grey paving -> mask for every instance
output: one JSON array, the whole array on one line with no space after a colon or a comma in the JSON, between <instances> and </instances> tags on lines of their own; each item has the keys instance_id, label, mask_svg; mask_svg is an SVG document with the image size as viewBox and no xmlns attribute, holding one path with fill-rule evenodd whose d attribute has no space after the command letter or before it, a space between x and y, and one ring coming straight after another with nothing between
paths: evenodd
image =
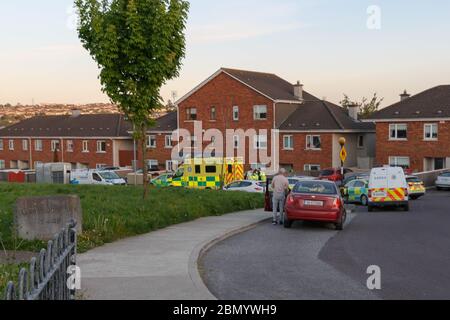
<instances>
[{"instance_id":1,"label":"grey paving","mask_svg":"<svg viewBox=\"0 0 450 320\"><path fill-rule=\"evenodd\" d=\"M220 299L337 299L341 300L362 299L450 299L450 192L430 192L426 197L412 203L410 214L399 211L379 211L369 214L366 208L357 208L343 232L336 232L331 227L325 227L321 224L305 223L295 224L293 229L289 230L265 224L221 242L209 250L200 263L204 280L213 294ZM369 265L379 265L382 269L382 291L369 291L366 286L367 277L366 270Z\"/></svg>"},{"instance_id":2,"label":"grey paving","mask_svg":"<svg viewBox=\"0 0 450 320\"><path fill-rule=\"evenodd\" d=\"M205 287L198 274L196 262L201 249L210 242L229 233L267 219L271 215L259 210L226 215L219 217L209 217L178 225L137 237L124 240L95 249L78 257L78 261L82 274L82 290L84 299L101 300L163 300L167 299L182 300L194 300L215 299Z\"/></svg>"}]
</instances>

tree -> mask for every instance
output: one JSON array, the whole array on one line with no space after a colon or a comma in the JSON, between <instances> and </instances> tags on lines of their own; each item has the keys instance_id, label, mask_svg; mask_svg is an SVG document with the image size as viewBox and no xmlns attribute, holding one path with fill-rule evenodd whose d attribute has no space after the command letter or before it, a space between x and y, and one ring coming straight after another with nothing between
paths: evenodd
<instances>
[{"instance_id":1,"label":"tree","mask_svg":"<svg viewBox=\"0 0 450 320\"><path fill-rule=\"evenodd\" d=\"M384 98L378 98L377 93L374 93L374 94L373 98L369 101L367 98L363 97L361 102L352 101L349 97L348 95L344 94L344 98L340 103L342 107L346 110L348 110L349 106L353 106L356 105L360 108L358 113L361 118L365 118L369 116L378 111L381 105L381 104L384 100Z\"/></svg>"},{"instance_id":2,"label":"tree","mask_svg":"<svg viewBox=\"0 0 450 320\"><path fill-rule=\"evenodd\" d=\"M153 125L155 113L161 105L160 88L167 81L179 75L182 59L185 55L185 37L184 33L189 9L189 2L182 0L74 0L79 14L78 34L84 47L98 64L102 89L133 124L135 139L140 141L142 149L142 164L144 175L144 198L146 197L148 180L146 157L146 137L147 129Z\"/></svg>"}]
</instances>

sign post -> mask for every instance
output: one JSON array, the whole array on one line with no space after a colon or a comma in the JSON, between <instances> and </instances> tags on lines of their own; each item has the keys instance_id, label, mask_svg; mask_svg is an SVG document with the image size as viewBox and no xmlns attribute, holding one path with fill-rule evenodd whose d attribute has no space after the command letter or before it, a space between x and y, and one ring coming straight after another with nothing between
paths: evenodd
<instances>
[{"instance_id":1,"label":"sign post","mask_svg":"<svg viewBox=\"0 0 450 320\"><path fill-rule=\"evenodd\" d=\"M339 140L339 144L341 145L340 160L341 158L341 174L343 178L344 176L344 168L345 162L348 156L346 148L345 149L346 139L343 137L342 136Z\"/></svg>"}]
</instances>

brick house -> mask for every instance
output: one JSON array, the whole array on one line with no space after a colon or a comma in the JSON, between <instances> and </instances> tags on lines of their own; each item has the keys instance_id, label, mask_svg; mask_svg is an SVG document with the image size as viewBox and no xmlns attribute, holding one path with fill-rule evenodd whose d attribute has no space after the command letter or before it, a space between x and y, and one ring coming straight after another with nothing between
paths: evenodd
<instances>
[{"instance_id":1,"label":"brick house","mask_svg":"<svg viewBox=\"0 0 450 320\"><path fill-rule=\"evenodd\" d=\"M450 85L443 85L429 89L414 96L410 96L406 91L401 95L401 101L379 111L366 120L376 124L376 162L380 165L388 164L402 166L417 172L428 171L450 168Z\"/></svg>"},{"instance_id":2,"label":"brick house","mask_svg":"<svg viewBox=\"0 0 450 320\"><path fill-rule=\"evenodd\" d=\"M38 116L0 130L0 169L34 169L37 163L43 163L56 161L70 163L75 168L95 168L105 166L131 166L133 158L133 141L129 132L131 128L130 124L125 120L123 115L117 114L82 115L75 111L71 116Z\"/></svg>"},{"instance_id":3,"label":"brick house","mask_svg":"<svg viewBox=\"0 0 450 320\"><path fill-rule=\"evenodd\" d=\"M279 159L275 160L282 166L297 172L314 171L333 166L340 166L339 154L340 150L338 141L341 136L347 137L349 156L346 166L369 168L375 155L375 129L372 123L364 123L358 120L356 107L348 112L336 105L319 99L304 90L300 83L292 84L274 74L247 71L222 68L188 93L177 102L178 118L178 128L194 132L194 124L201 121L204 132L210 129L218 129L225 134L226 129L241 130L255 129L279 130L279 143L273 143L271 134L258 136L252 141L239 141L235 138L227 140L237 145L244 143L251 148L266 148L269 155L275 154L274 149L279 146ZM260 158L253 164L247 156L246 161L246 168L265 167ZM213 141L207 141L201 147L206 148Z\"/></svg>"}]
</instances>

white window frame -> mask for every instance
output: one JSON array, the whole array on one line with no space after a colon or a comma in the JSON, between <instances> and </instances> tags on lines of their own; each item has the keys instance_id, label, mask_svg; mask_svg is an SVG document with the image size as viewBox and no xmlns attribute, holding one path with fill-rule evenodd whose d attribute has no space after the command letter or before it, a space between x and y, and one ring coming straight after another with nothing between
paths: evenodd
<instances>
[{"instance_id":1,"label":"white window frame","mask_svg":"<svg viewBox=\"0 0 450 320\"><path fill-rule=\"evenodd\" d=\"M172 135L166 135L165 138L165 148L172 148L173 146Z\"/></svg>"},{"instance_id":2,"label":"white window frame","mask_svg":"<svg viewBox=\"0 0 450 320\"><path fill-rule=\"evenodd\" d=\"M74 144L73 140L67 140L66 143L66 151L69 152L74 152Z\"/></svg>"},{"instance_id":3,"label":"white window frame","mask_svg":"<svg viewBox=\"0 0 450 320\"><path fill-rule=\"evenodd\" d=\"M9 140L8 142L8 146L10 151L14 151L14 140Z\"/></svg>"},{"instance_id":4,"label":"white window frame","mask_svg":"<svg viewBox=\"0 0 450 320\"><path fill-rule=\"evenodd\" d=\"M6 164L5 160L0 160L0 169L5 169L6 168Z\"/></svg>"},{"instance_id":5,"label":"white window frame","mask_svg":"<svg viewBox=\"0 0 450 320\"><path fill-rule=\"evenodd\" d=\"M294 150L294 136L292 135L284 135L283 138L283 148L284 150L288 150L290 151Z\"/></svg>"},{"instance_id":6,"label":"white window frame","mask_svg":"<svg viewBox=\"0 0 450 320\"><path fill-rule=\"evenodd\" d=\"M216 121L217 119L217 108L215 106L211 106L210 111L210 121Z\"/></svg>"},{"instance_id":7,"label":"white window frame","mask_svg":"<svg viewBox=\"0 0 450 320\"><path fill-rule=\"evenodd\" d=\"M106 153L107 151L107 142L104 140L98 140L96 144L97 144L97 153ZM104 150L102 150L102 146L104 143Z\"/></svg>"},{"instance_id":8,"label":"white window frame","mask_svg":"<svg viewBox=\"0 0 450 320\"><path fill-rule=\"evenodd\" d=\"M254 138L254 149L257 150L267 150L268 148L268 139L267 135L256 135Z\"/></svg>"},{"instance_id":9,"label":"white window frame","mask_svg":"<svg viewBox=\"0 0 450 320\"><path fill-rule=\"evenodd\" d=\"M172 172L176 172L178 168L178 161L172 160L167 160L166 163L166 171Z\"/></svg>"},{"instance_id":10,"label":"white window frame","mask_svg":"<svg viewBox=\"0 0 450 320\"><path fill-rule=\"evenodd\" d=\"M304 167L304 171L307 172L312 172L321 171L321 166L316 164L305 164ZM312 170L312 167L317 167L317 170Z\"/></svg>"},{"instance_id":11,"label":"white window frame","mask_svg":"<svg viewBox=\"0 0 450 320\"><path fill-rule=\"evenodd\" d=\"M240 113L239 106L233 106L233 121L239 121L240 115Z\"/></svg>"},{"instance_id":12,"label":"white window frame","mask_svg":"<svg viewBox=\"0 0 450 320\"><path fill-rule=\"evenodd\" d=\"M35 145L34 148L35 146L35 151L39 152L43 151L43 141L39 139L36 139L34 145Z\"/></svg>"},{"instance_id":13,"label":"white window frame","mask_svg":"<svg viewBox=\"0 0 450 320\"><path fill-rule=\"evenodd\" d=\"M322 150L322 144L321 135L307 135L306 138L306 150L309 150L318 151ZM314 138L319 138L320 147L315 147L314 144Z\"/></svg>"},{"instance_id":14,"label":"white window frame","mask_svg":"<svg viewBox=\"0 0 450 320\"><path fill-rule=\"evenodd\" d=\"M148 167L151 168L153 166L159 166L159 161L155 159L148 159L147 162Z\"/></svg>"},{"instance_id":15,"label":"white window frame","mask_svg":"<svg viewBox=\"0 0 450 320\"><path fill-rule=\"evenodd\" d=\"M254 108L254 120L261 121L267 120L268 118L268 109L267 105L255 105ZM265 117L260 116L265 113Z\"/></svg>"},{"instance_id":16,"label":"white window frame","mask_svg":"<svg viewBox=\"0 0 450 320\"><path fill-rule=\"evenodd\" d=\"M408 125L405 123L396 123L394 124L390 124L389 127L389 140L392 141L407 141L408 139ZM404 126L406 131L406 138L398 138L398 134L399 128L400 126ZM392 131L396 132L395 133L395 137L391 137Z\"/></svg>"},{"instance_id":17,"label":"white window frame","mask_svg":"<svg viewBox=\"0 0 450 320\"><path fill-rule=\"evenodd\" d=\"M427 141L438 141L439 137L439 125L436 123L426 123L428 124L424 124L424 140ZM430 134L430 137L426 137L428 133ZM430 132L426 132L428 128L430 131ZM436 134L436 137L433 137L434 134ZM432 129L435 128L435 130Z\"/></svg>"},{"instance_id":18,"label":"white window frame","mask_svg":"<svg viewBox=\"0 0 450 320\"><path fill-rule=\"evenodd\" d=\"M186 109L187 121L197 121L198 117L198 111L196 107L191 107ZM195 119L193 119L193 116L195 116Z\"/></svg>"},{"instance_id":19,"label":"white window frame","mask_svg":"<svg viewBox=\"0 0 450 320\"><path fill-rule=\"evenodd\" d=\"M401 165L399 160L401 159L403 160L407 159L408 163L407 167L410 168L411 166L411 162L410 157L404 156L390 156L389 159L389 165L397 167L398 166L402 166L403 168L403 165Z\"/></svg>"},{"instance_id":20,"label":"white window frame","mask_svg":"<svg viewBox=\"0 0 450 320\"><path fill-rule=\"evenodd\" d=\"M27 139L23 139L22 142L22 150L24 151L28 151L29 146L28 145L28 141Z\"/></svg>"},{"instance_id":21,"label":"white window frame","mask_svg":"<svg viewBox=\"0 0 450 320\"><path fill-rule=\"evenodd\" d=\"M83 140L82 143L82 151L83 153L87 153L91 152L89 150L89 141L87 140Z\"/></svg>"},{"instance_id":22,"label":"white window frame","mask_svg":"<svg viewBox=\"0 0 450 320\"><path fill-rule=\"evenodd\" d=\"M157 147L157 136L155 135L151 135L147 136L147 148L152 149L156 149ZM154 144L152 143L154 140Z\"/></svg>"},{"instance_id":23,"label":"white window frame","mask_svg":"<svg viewBox=\"0 0 450 320\"><path fill-rule=\"evenodd\" d=\"M4 150L4 144L3 139L0 139L0 151Z\"/></svg>"},{"instance_id":24,"label":"white window frame","mask_svg":"<svg viewBox=\"0 0 450 320\"><path fill-rule=\"evenodd\" d=\"M54 152L58 149L56 147L58 143L59 145L60 143L60 141L58 140L52 140L51 143L51 151Z\"/></svg>"}]
</instances>

